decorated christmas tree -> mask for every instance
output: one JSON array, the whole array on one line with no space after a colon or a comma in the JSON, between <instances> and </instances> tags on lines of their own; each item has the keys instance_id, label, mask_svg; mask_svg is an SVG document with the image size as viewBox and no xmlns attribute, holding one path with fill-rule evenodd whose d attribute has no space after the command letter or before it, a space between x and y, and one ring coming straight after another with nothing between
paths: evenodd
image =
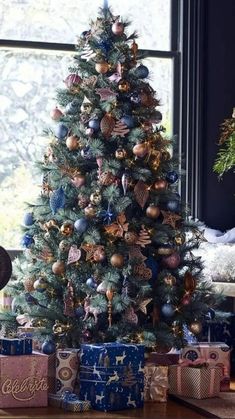
<instances>
[{"instance_id":1,"label":"decorated christmas tree","mask_svg":"<svg viewBox=\"0 0 235 419\"><path fill-rule=\"evenodd\" d=\"M46 131L50 143L45 153L44 160L38 164L43 176L41 192L36 203L30 204L24 219L23 244L25 248L24 255L15 262L15 276L7 287L13 297L13 314L2 318L8 321L15 319L21 324L36 327L43 340L49 340L61 345L78 346L82 342L118 341L144 343L148 346L167 350L185 345L185 330L199 336L208 311L215 303L216 298L211 287L203 280L201 260L192 254L203 238L195 223L187 218L186 208L178 193L178 159L171 156L171 145L161 124L162 115L158 109L160 104L156 94L149 82L149 69L141 62L143 58L136 42L137 33L128 34L129 23L112 14L108 7L103 7L99 16L79 38L73 65L64 81L65 88L57 91L57 107L51 111L52 127Z\"/></svg>"}]
</instances>

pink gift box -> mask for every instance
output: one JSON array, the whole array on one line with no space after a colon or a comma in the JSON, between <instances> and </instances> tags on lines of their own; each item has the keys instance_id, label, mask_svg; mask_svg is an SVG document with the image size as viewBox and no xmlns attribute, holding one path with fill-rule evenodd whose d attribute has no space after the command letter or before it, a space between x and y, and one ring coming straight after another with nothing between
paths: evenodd
<instances>
[{"instance_id":1,"label":"pink gift box","mask_svg":"<svg viewBox=\"0 0 235 419\"><path fill-rule=\"evenodd\" d=\"M43 407L48 405L48 385L47 381L48 365L48 355L33 353L32 355L14 356L0 355L0 408L33 407Z\"/></svg>"},{"instance_id":2,"label":"pink gift box","mask_svg":"<svg viewBox=\"0 0 235 419\"><path fill-rule=\"evenodd\" d=\"M212 343L204 342L199 342L185 347L182 351L182 357L194 361L198 358L202 358L209 362L211 366L212 365L220 367L222 373L220 385L220 391L230 391L230 350L229 346L224 343L216 342L210 342Z\"/></svg>"}]
</instances>

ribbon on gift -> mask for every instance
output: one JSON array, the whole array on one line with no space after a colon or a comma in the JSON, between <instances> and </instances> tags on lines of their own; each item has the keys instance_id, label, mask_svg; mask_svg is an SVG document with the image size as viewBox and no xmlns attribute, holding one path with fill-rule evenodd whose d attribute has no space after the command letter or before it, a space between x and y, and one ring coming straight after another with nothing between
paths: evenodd
<instances>
[{"instance_id":1,"label":"ribbon on gift","mask_svg":"<svg viewBox=\"0 0 235 419\"><path fill-rule=\"evenodd\" d=\"M144 372L144 400L161 401L163 401L163 398L166 399L166 391L168 387L168 367L164 366L161 366L149 365L145 367Z\"/></svg>"},{"instance_id":2,"label":"ribbon on gift","mask_svg":"<svg viewBox=\"0 0 235 419\"><path fill-rule=\"evenodd\" d=\"M77 395L68 390L67 390L63 392L61 396L61 406L64 410L68 410L68 404L71 402L80 402L80 401Z\"/></svg>"}]
</instances>

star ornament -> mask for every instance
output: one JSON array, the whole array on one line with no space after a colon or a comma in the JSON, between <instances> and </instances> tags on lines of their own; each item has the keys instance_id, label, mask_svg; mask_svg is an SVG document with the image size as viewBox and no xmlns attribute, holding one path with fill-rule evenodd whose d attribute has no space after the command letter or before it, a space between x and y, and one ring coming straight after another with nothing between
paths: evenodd
<instances>
[{"instance_id":1,"label":"star ornament","mask_svg":"<svg viewBox=\"0 0 235 419\"><path fill-rule=\"evenodd\" d=\"M109 88L99 88L95 89L95 91L99 96L100 94L100 100L102 101L111 100L115 98L118 94L114 92Z\"/></svg>"},{"instance_id":2,"label":"star ornament","mask_svg":"<svg viewBox=\"0 0 235 419\"><path fill-rule=\"evenodd\" d=\"M174 230L176 228L176 224L182 217L180 215L173 213L169 211L160 210L164 218L162 224L167 224L171 226Z\"/></svg>"},{"instance_id":3,"label":"star ornament","mask_svg":"<svg viewBox=\"0 0 235 419\"><path fill-rule=\"evenodd\" d=\"M147 314L147 306L152 300L152 298L147 298L149 299L143 300L143 301L139 303L138 308L138 310L142 311L145 314Z\"/></svg>"},{"instance_id":4,"label":"star ornament","mask_svg":"<svg viewBox=\"0 0 235 419\"><path fill-rule=\"evenodd\" d=\"M200 230L196 228L194 230L193 228L193 232L192 230L195 239L200 243L205 242L207 242L207 240L204 235L205 231L205 228L204 230Z\"/></svg>"}]
</instances>

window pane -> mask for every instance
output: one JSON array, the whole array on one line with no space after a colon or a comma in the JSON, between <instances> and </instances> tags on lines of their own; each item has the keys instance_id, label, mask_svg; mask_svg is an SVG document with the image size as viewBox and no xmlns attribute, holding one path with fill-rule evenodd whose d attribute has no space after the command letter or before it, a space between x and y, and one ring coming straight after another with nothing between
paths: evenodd
<instances>
[{"instance_id":1,"label":"window pane","mask_svg":"<svg viewBox=\"0 0 235 419\"><path fill-rule=\"evenodd\" d=\"M66 74L62 72L67 67L69 59L67 55L65 68L63 56L58 54L54 55L30 52L0 51L0 70L1 74L0 85L0 126L1 130L0 145L1 149L0 172L1 203L0 208L0 242L7 248L19 247L21 234L20 226L25 208L25 202L33 202L34 197L38 195L40 191L39 185L41 181L40 176L36 175L33 163L34 159L40 159L45 148L46 140L42 135L42 131L52 123L49 115L50 111L55 102L53 98L56 88L59 87Z\"/></svg>"},{"instance_id":2,"label":"window pane","mask_svg":"<svg viewBox=\"0 0 235 419\"><path fill-rule=\"evenodd\" d=\"M97 15L98 8L102 5L102 0L71 0L67 1L61 0L1 0L0 5L0 19L1 23L0 38L5 39L10 39L64 43L76 43L76 37L89 26L89 20ZM137 30L139 34L139 47L146 49L170 50L170 0L150 0L146 1L126 0L110 0L109 3L115 15L120 15L131 20L132 24L129 30Z\"/></svg>"}]
</instances>

